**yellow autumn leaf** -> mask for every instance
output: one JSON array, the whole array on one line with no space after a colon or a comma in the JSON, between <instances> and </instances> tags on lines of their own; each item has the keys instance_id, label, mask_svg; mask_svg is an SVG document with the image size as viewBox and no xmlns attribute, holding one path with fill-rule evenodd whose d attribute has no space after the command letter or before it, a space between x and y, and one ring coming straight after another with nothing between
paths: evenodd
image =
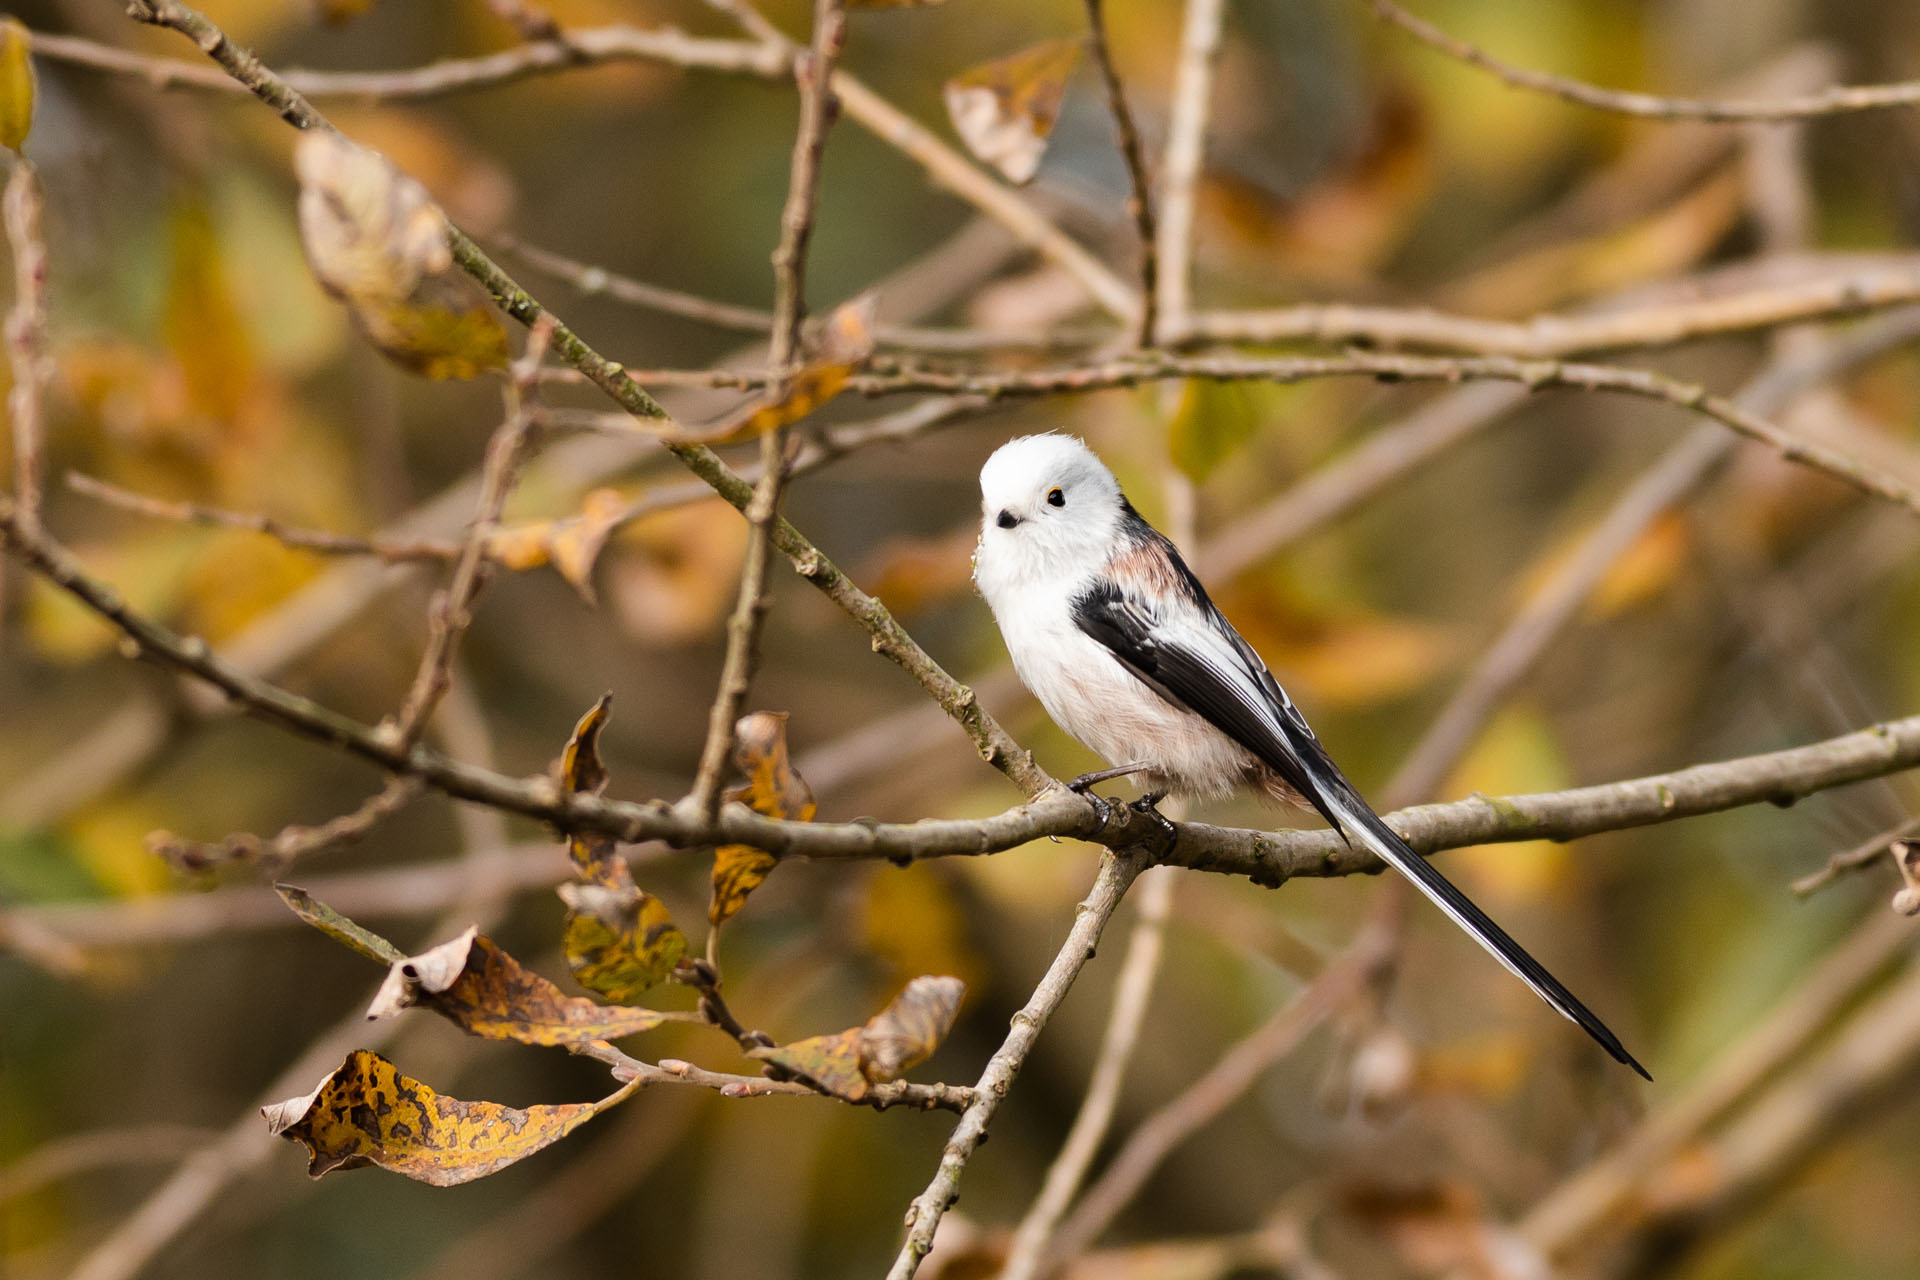
<instances>
[{"instance_id":1,"label":"yellow autumn leaf","mask_svg":"<svg viewBox=\"0 0 1920 1280\"><path fill-rule=\"evenodd\" d=\"M943 96L953 128L976 158L992 166L1018 186L1034 177L1058 118L1066 88L1081 54L1083 42L1072 38L1048 41L973 67L945 82Z\"/></svg>"},{"instance_id":2,"label":"yellow autumn leaf","mask_svg":"<svg viewBox=\"0 0 1920 1280\"><path fill-rule=\"evenodd\" d=\"M653 646L685 645L702 639L710 633L733 600L749 526L729 506L713 500L658 512L624 529L615 542L602 577L611 613L625 634L638 643Z\"/></svg>"},{"instance_id":3,"label":"yellow autumn leaf","mask_svg":"<svg viewBox=\"0 0 1920 1280\"><path fill-rule=\"evenodd\" d=\"M464 934L416 956L395 958L368 1011L368 1018L390 1017L412 1007L428 1007L475 1036L543 1046L581 1045L620 1038L658 1027L667 1016L651 1009L605 1006L581 997L566 996L555 984L525 967L472 926Z\"/></svg>"},{"instance_id":4,"label":"yellow autumn leaf","mask_svg":"<svg viewBox=\"0 0 1920 1280\"><path fill-rule=\"evenodd\" d=\"M29 36L26 28L13 16L0 18L0 146L19 153L28 135L33 121L36 98L36 81L29 48Z\"/></svg>"},{"instance_id":5,"label":"yellow autumn leaf","mask_svg":"<svg viewBox=\"0 0 1920 1280\"><path fill-rule=\"evenodd\" d=\"M437 1094L432 1088L399 1072L392 1062L366 1049L356 1050L309 1095L261 1108L271 1134L303 1143L310 1152L309 1174L315 1179L333 1171L374 1165L434 1186L453 1186L485 1177L556 1142L600 1112L625 1099L638 1087L638 1078L598 1103L515 1108L496 1103L465 1101Z\"/></svg>"},{"instance_id":6,"label":"yellow autumn leaf","mask_svg":"<svg viewBox=\"0 0 1920 1280\"><path fill-rule=\"evenodd\" d=\"M1263 418L1263 406L1255 388L1246 383L1199 378L1186 380L1168 429L1170 459L1194 483L1204 482L1214 469L1255 433Z\"/></svg>"},{"instance_id":7,"label":"yellow autumn leaf","mask_svg":"<svg viewBox=\"0 0 1920 1280\"><path fill-rule=\"evenodd\" d=\"M184 376L189 402L194 409L219 423L230 425L239 422L252 394L256 361L252 335L238 308L223 262L222 235L205 203L191 196L176 205L169 219L170 266L162 325L168 348Z\"/></svg>"},{"instance_id":8,"label":"yellow autumn leaf","mask_svg":"<svg viewBox=\"0 0 1920 1280\"><path fill-rule=\"evenodd\" d=\"M583 986L618 1004L629 1004L670 975L688 949L686 939L658 899L630 885L618 887L586 883L561 884L558 893L569 909L563 927L563 946L574 977Z\"/></svg>"},{"instance_id":9,"label":"yellow autumn leaf","mask_svg":"<svg viewBox=\"0 0 1920 1280\"><path fill-rule=\"evenodd\" d=\"M764 816L796 821L811 821L817 809L811 788L792 767L786 740L786 713L760 711L741 717L735 725L734 763L747 780L726 793L727 799L744 803ZM748 845L728 844L716 849L708 920L717 926L735 914L778 862L773 855Z\"/></svg>"}]
</instances>

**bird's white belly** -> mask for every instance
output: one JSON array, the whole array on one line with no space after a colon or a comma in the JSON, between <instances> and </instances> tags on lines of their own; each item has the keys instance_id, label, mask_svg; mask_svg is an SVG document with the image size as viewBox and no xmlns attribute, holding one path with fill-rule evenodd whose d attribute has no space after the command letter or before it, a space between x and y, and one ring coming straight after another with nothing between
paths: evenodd
<instances>
[{"instance_id":1,"label":"bird's white belly","mask_svg":"<svg viewBox=\"0 0 1920 1280\"><path fill-rule=\"evenodd\" d=\"M1246 779L1255 764L1254 757L1201 717L1171 705L1129 670L1112 653L1064 617L1047 619L1000 619L1018 676L1060 726L1112 765L1147 764L1147 785L1203 796L1222 796Z\"/></svg>"}]
</instances>

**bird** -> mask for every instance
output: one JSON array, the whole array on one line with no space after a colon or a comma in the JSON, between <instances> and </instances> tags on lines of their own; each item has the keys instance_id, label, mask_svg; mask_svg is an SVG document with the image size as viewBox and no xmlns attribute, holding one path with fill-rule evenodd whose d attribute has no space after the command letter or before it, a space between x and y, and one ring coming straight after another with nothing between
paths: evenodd
<instances>
[{"instance_id":1,"label":"bird","mask_svg":"<svg viewBox=\"0 0 1920 1280\"><path fill-rule=\"evenodd\" d=\"M1650 1081L1652 1077L1596 1015L1381 818L1342 772L1259 655L1223 615L1172 543L1136 512L1112 472L1083 441L1060 432L1014 438L992 453L981 470L982 519L972 578L995 618L1020 680L1062 728L1113 766L1075 779L1073 789L1131 774L1146 784L1145 811L1168 793L1215 799L1247 786L1280 803L1316 810L1347 842L1370 850L1400 873L1557 1012L1574 1022L1615 1059Z\"/></svg>"}]
</instances>

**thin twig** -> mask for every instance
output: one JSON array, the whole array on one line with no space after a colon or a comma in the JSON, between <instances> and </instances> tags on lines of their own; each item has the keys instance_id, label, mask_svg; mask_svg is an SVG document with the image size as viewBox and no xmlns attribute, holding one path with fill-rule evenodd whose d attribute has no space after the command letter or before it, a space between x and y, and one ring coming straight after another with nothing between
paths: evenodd
<instances>
[{"instance_id":1,"label":"thin twig","mask_svg":"<svg viewBox=\"0 0 1920 1280\"><path fill-rule=\"evenodd\" d=\"M801 93L800 119L792 151L789 187L780 222L780 236L771 257L775 284L774 315L768 364L784 378L799 359L805 306L806 255L816 212L822 154L836 108L829 86L846 33L842 0L816 0L811 44L806 60L795 70ZM736 725L758 662L757 640L769 606L768 563L773 549L771 531L787 478L784 431L767 431L760 439L761 474L745 512L750 529L736 605L728 624L728 637L718 689L710 710L707 733L688 803L709 818L718 811L722 777L732 755Z\"/></svg>"},{"instance_id":2,"label":"thin twig","mask_svg":"<svg viewBox=\"0 0 1920 1280\"><path fill-rule=\"evenodd\" d=\"M1127 207L1137 229L1140 279L1139 301L1134 319L1134 346L1147 347L1154 340L1159 292L1157 281L1158 243L1152 199L1152 189L1140 137L1113 59L1104 18L1103 0L1085 0L1092 52L1104 86L1118 136L1118 145L1129 176L1130 190Z\"/></svg>"},{"instance_id":3,"label":"thin twig","mask_svg":"<svg viewBox=\"0 0 1920 1280\"><path fill-rule=\"evenodd\" d=\"M1512 86L1545 93L1573 103L1607 111L1664 120L1697 120L1717 122L1786 121L1851 112L1920 104L1920 81L1880 85L1836 87L1816 93L1768 101L1702 100L1605 89L1571 79L1515 66L1406 12L1391 0L1366 0L1381 19L1448 56L1488 72Z\"/></svg>"},{"instance_id":4,"label":"thin twig","mask_svg":"<svg viewBox=\"0 0 1920 1280\"><path fill-rule=\"evenodd\" d=\"M1641 1122L1621 1143L1543 1197L1518 1224L1518 1232L1547 1258L1562 1257L1628 1205L1657 1166L1686 1147L1772 1077L1801 1058L1811 1042L1912 946L1916 931L1912 920L1877 912L1820 961L1795 988L1678 1094Z\"/></svg>"},{"instance_id":5,"label":"thin twig","mask_svg":"<svg viewBox=\"0 0 1920 1280\"><path fill-rule=\"evenodd\" d=\"M1127 1067L1137 1045L1163 953L1164 932L1176 884L1172 868L1160 867L1145 872L1139 882L1135 922L1115 985L1113 1003L1088 1082L1069 1132L1047 1171L1041 1189L1012 1233L998 1280L1032 1280L1062 1216L1068 1208L1109 1129Z\"/></svg>"},{"instance_id":6,"label":"thin twig","mask_svg":"<svg viewBox=\"0 0 1920 1280\"><path fill-rule=\"evenodd\" d=\"M445 562L458 558L463 544L445 540L397 540L377 536L367 537L289 526L269 515L231 511L192 502L176 502L140 494L84 473L68 471L65 478L68 489L114 507L150 518L254 532L271 538L285 546L324 555L369 556L388 562Z\"/></svg>"},{"instance_id":7,"label":"thin twig","mask_svg":"<svg viewBox=\"0 0 1920 1280\"><path fill-rule=\"evenodd\" d=\"M1173 334L1186 331L1191 305L1196 190L1204 158L1206 125L1210 114L1214 72L1223 26L1224 0L1185 0L1179 60L1176 67L1162 172L1162 188L1159 214L1157 296L1159 332L1153 335L1154 341L1165 344Z\"/></svg>"},{"instance_id":8,"label":"thin twig","mask_svg":"<svg viewBox=\"0 0 1920 1280\"><path fill-rule=\"evenodd\" d=\"M536 376L548 345L552 324L537 324L530 329L525 352L512 369L506 388L506 417L487 445L477 506L447 587L435 595L429 607L429 635L415 677L396 717L382 728L391 732L396 749L404 754L418 741L433 710L448 687L455 643L472 622L472 609L487 580L488 542L497 528L515 483L520 452L536 422Z\"/></svg>"},{"instance_id":9,"label":"thin twig","mask_svg":"<svg viewBox=\"0 0 1920 1280\"><path fill-rule=\"evenodd\" d=\"M1895 842L1920 834L1920 817L1915 817L1870 837L1851 848L1833 853L1821 868L1793 882L1791 889L1798 896L1808 896L1838 879L1841 875L1879 863Z\"/></svg>"},{"instance_id":10,"label":"thin twig","mask_svg":"<svg viewBox=\"0 0 1920 1280\"><path fill-rule=\"evenodd\" d=\"M1167 343L1268 343L1310 341L1334 344L1357 343L1386 348L1416 348L1538 359L1667 346L1698 338L1750 331L1810 320L1836 319L1920 301L1920 263L1906 254L1862 263L1839 254L1832 267L1802 279L1756 284L1709 296L1686 294L1666 300L1542 315L1519 321L1498 320L1431 309L1308 303L1273 309L1198 312L1182 323L1171 317L1162 323ZM1729 273L1742 274L1748 263L1689 278L1696 290Z\"/></svg>"},{"instance_id":11,"label":"thin twig","mask_svg":"<svg viewBox=\"0 0 1920 1280\"><path fill-rule=\"evenodd\" d=\"M1662 402L1710 417L1735 433L1766 445L1789 461L1809 467L1864 492L1897 503L1920 515L1920 493L1845 453L1799 437L1732 400L1655 371L1549 360L1525 361L1502 357L1435 357L1355 353L1339 357L1205 357L1154 355L1076 367L996 374L951 374L921 371L855 378L852 385L870 394L928 391L996 397L1041 395L1130 387L1173 378L1264 381L1283 384L1323 377L1362 376L1387 381L1443 381L1488 380L1514 382L1533 390L1564 388L1629 395Z\"/></svg>"},{"instance_id":12,"label":"thin twig","mask_svg":"<svg viewBox=\"0 0 1920 1280\"><path fill-rule=\"evenodd\" d=\"M1391 931L1377 926L1366 928L1290 1001L1279 1008L1260 1026L1229 1048L1212 1067L1147 1117L1133 1132L1059 1227L1045 1260L1043 1274L1086 1251L1141 1190L1147 1178L1181 1142L1212 1120L1249 1089L1272 1064L1293 1050L1309 1033L1365 986L1375 968L1395 949Z\"/></svg>"},{"instance_id":13,"label":"thin twig","mask_svg":"<svg viewBox=\"0 0 1920 1280\"><path fill-rule=\"evenodd\" d=\"M1102 932L1133 881L1149 863L1149 854L1137 847L1124 853L1104 853L1093 888L1077 908L1075 922L1046 972L1022 1009L1014 1015L1009 1033L988 1062L973 1090L973 1095L945 1147L935 1177L907 1211L908 1235L890 1270L888 1280L911 1280L932 1245L941 1218L957 1198L960 1178L998 1108L1046 1024L1093 955Z\"/></svg>"},{"instance_id":14,"label":"thin twig","mask_svg":"<svg viewBox=\"0 0 1920 1280\"><path fill-rule=\"evenodd\" d=\"M45 352L47 317L46 301L47 257L39 226L43 202L36 170L29 160L13 154L4 194L0 202L13 265L14 303L5 320L4 333L13 382L6 401L13 435L13 490L20 518L29 530L39 530L43 486L42 457L44 442L43 394L51 372Z\"/></svg>"},{"instance_id":15,"label":"thin twig","mask_svg":"<svg viewBox=\"0 0 1920 1280\"><path fill-rule=\"evenodd\" d=\"M378 825L421 794L426 784L416 776L392 777L382 790L349 812L312 827L291 824L266 841L251 833L235 833L216 843L188 840L160 830L148 836L147 849L184 872L204 871L228 862L244 862L258 866L265 877L280 877L294 862L313 854L362 840Z\"/></svg>"}]
</instances>

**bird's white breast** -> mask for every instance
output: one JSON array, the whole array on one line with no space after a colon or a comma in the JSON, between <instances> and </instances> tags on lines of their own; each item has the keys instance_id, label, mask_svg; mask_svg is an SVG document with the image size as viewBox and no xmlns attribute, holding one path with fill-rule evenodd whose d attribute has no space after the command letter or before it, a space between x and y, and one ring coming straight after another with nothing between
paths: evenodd
<instances>
[{"instance_id":1,"label":"bird's white breast","mask_svg":"<svg viewBox=\"0 0 1920 1280\"><path fill-rule=\"evenodd\" d=\"M1013 584L984 556L975 577L1000 627L1018 676L1060 726L1112 765L1149 764L1148 785L1196 795L1223 796L1246 778L1254 762L1251 755L1199 716L1171 705L1075 623L1071 608L1082 586L1054 581Z\"/></svg>"}]
</instances>

